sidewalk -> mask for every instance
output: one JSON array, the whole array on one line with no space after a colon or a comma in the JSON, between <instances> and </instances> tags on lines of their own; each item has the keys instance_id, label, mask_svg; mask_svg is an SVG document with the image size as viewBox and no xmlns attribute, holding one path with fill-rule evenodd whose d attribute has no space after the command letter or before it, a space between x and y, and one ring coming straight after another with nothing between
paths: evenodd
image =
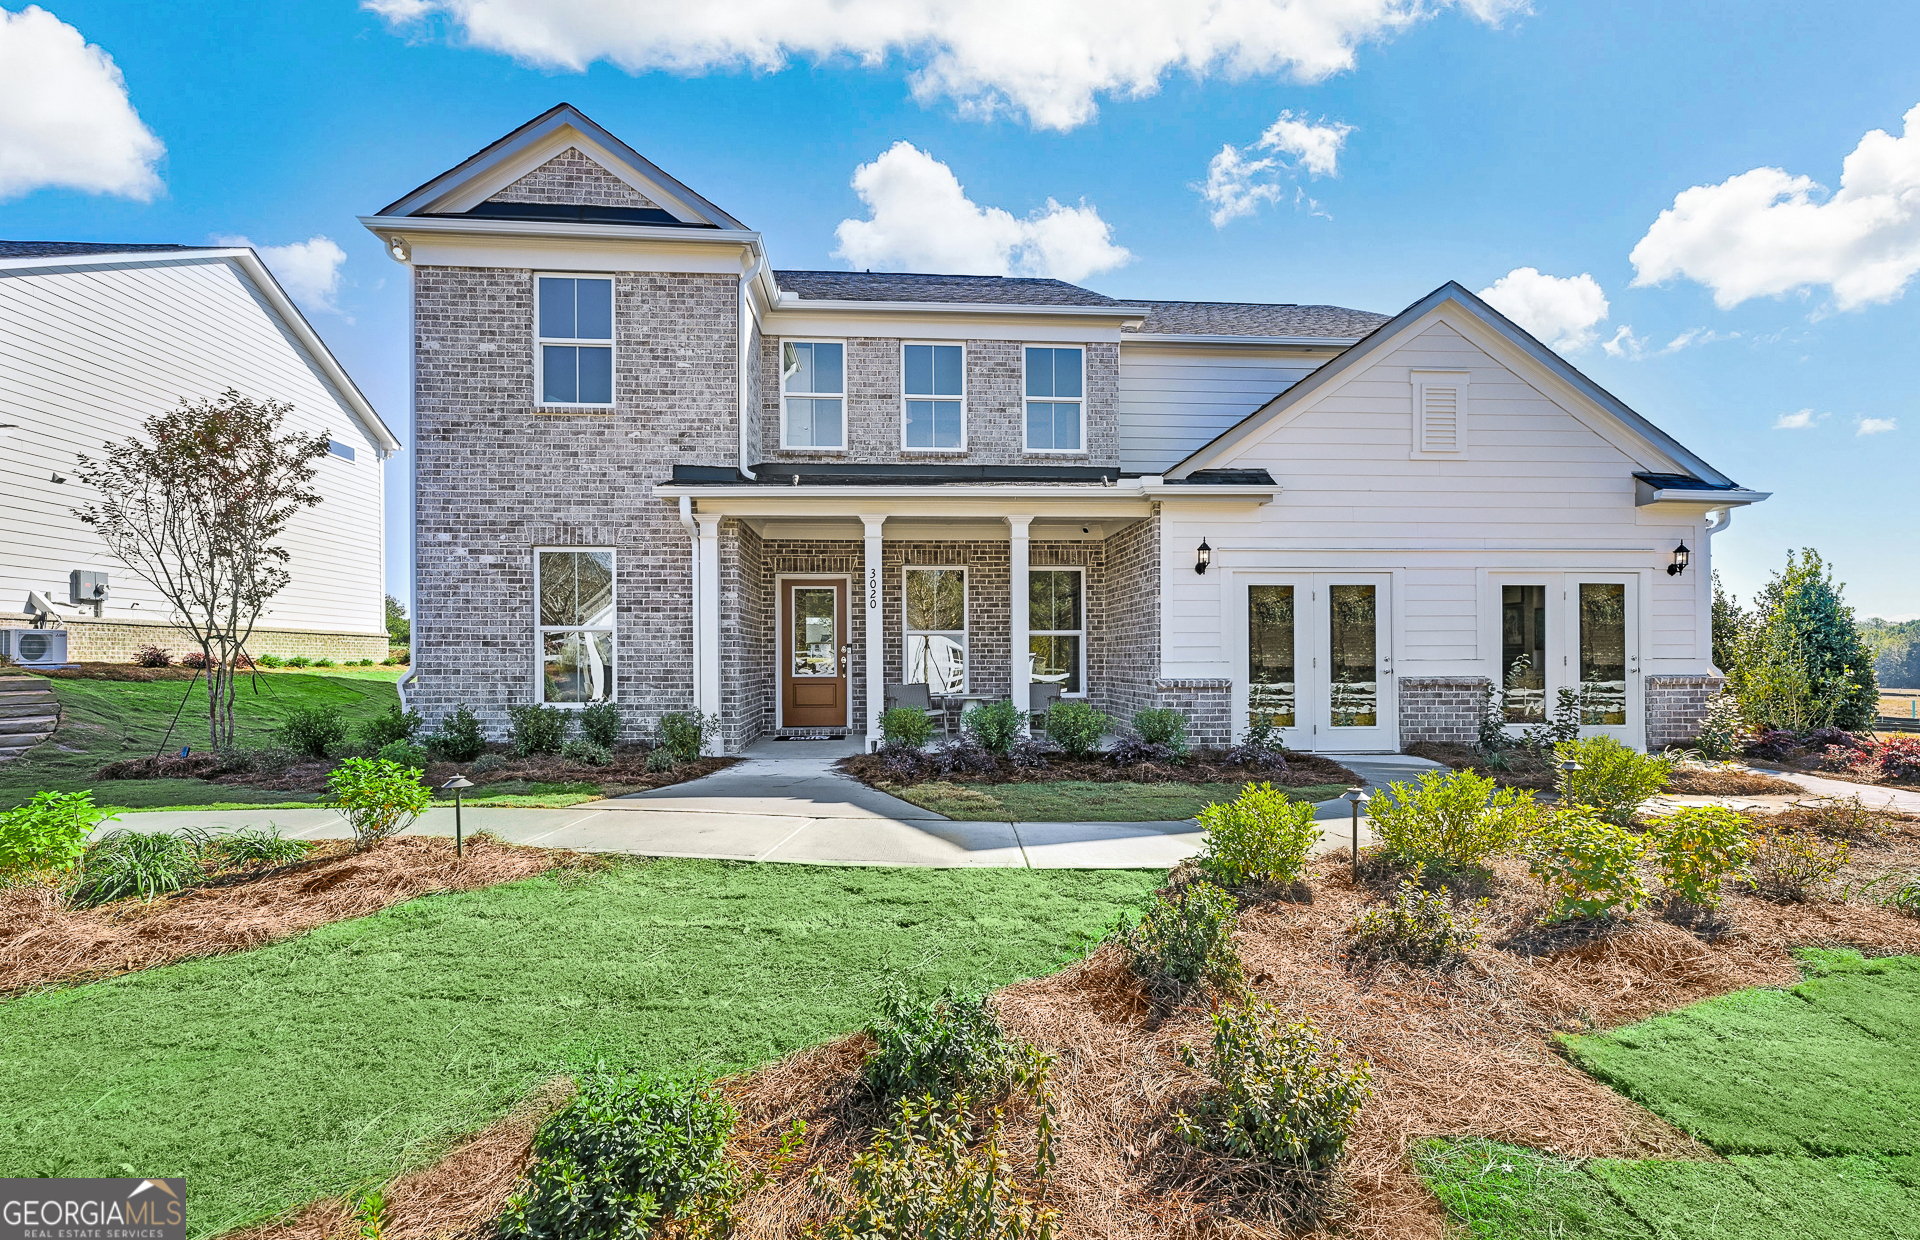
<instances>
[{"instance_id":1,"label":"sidewalk","mask_svg":"<svg viewBox=\"0 0 1920 1240\"><path fill-rule=\"evenodd\" d=\"M510 842L596 852L828 864L949 867L972 866L1043 868L1169 868L1200 850L1201 833L1193 820L1130 823L954 821L861 784L833 770L833 761L858 751L858 741L762 741L750 748L743 762L689 783L560 809L468 808L462 813L465 831L488 830ZM144 832L196 827L228 830L273 824L291 839L345 838L349 833L339 815L330 809L177 811L129 814L114 825ZM1434 764L1393 754L1339 758L1368 781L1370 792ZM1315 852L1343 851L1350 847L1350 806L1336 799L1316 807L1326 833ZM454 809L436 804L407 833L450 837L454 830ZM1362 817L1360 846L1373 842Z\"/></svg>"}]
</instances>

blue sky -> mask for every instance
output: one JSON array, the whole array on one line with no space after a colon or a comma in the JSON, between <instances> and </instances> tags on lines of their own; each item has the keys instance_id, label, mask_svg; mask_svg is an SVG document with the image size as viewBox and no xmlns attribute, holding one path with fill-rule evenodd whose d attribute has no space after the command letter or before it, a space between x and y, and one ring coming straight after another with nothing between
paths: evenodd
<instances>
[{"instance_id":1,"label":"blue sky","mask_svg":"<svg viewBox=\"0 0 1920 1240\"><path fill-rule=\"evenodd\" d=\"M1722 3L1296 0L1283 20L1245 3L828 0L392 0L180 6L59 0L36 13L8 0L0 36L0 237L193 243L244 236L265 250L316 326L403 440L408 437L405 274L355 222L560 100L571 102L766 236L781 267L957 267L1061 275L1118 296L1320 302L1394 312L1446 280L1494 289L1582 369L1745 485L1776 493L1716 541L1722 574L1745 596L1797 545L1826 553L1863 614L1920 616L1920 548L1911 536L1920 250L1920 114L1908 139L1904 119L1920 102L1920 5L1890 2L1824 6L1756 0ZM390 581L405 596L405 467L390 466Z\"/></svg>"}]
</instances>

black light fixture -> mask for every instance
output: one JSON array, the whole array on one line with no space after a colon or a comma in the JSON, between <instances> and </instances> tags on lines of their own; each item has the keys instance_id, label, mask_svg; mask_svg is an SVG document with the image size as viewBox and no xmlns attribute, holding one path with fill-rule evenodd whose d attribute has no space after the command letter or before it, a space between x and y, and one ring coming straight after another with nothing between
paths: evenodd
<instances>
[{"instance_id":1,"label":"black light fixture","mask_svg":"<svg viewBox=\"0 0 1920 1240\"><path fill-rule=\"evenodd\" d=\"M1204 575L1207 571L1211 561L1212 549L1208 544L1203 535L1203 539L1197 550L1197 558L1195 566L1196 573Z\"/></svg>"},{"instance_id":2,"label":"black light fixture","mask_svg":"<svg viewBox=\"0 0 1920 1240\"><path fill-rule=\"evenodd\" d=\"M1685 571L1690 561L1690 551L1683 540L1675 549L1672 556L1672 561L1667 570L1669 576L1678 576Z\"/></svg>"},{"instance_id":3,"label":"black light fixture","mask_svg":"<svg viewBox=\"0 0 1920 1240\"><path fill-rule=\"evenodd\" d=\"M464 848L461 815L463 791L475 785L462 775L457 773L441 787L453 792L455 797L456 822L456 857L464 857Z\"/></svg>"}]
</instances>

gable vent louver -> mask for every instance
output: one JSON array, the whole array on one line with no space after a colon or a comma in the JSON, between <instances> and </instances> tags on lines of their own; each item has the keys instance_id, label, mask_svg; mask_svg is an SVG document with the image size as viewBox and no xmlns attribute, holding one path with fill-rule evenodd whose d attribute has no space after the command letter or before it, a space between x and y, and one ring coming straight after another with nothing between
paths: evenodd
<instances>
[{"instance_id":1,"label":"gable vent louver","mask_svg":"<svg viewBox=\"0 0 1920 1240\"><path fill-rule=\"evenodd\" d=\"M1466 373L1415 372L1413 376L1415 392L1415 455L1462 456L1465 450L1465 400L1468 377Z\"/></svg>"}]
</instances>

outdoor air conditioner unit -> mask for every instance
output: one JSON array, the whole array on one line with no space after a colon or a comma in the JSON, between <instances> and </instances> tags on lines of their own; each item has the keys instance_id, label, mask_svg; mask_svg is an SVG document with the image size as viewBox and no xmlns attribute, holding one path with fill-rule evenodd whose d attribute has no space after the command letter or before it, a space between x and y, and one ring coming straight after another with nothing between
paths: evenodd
<instances>
[{"instance_id":1,"label":"outdoor air conditioner unit","mask_svg":"<svg viewBox=\"0 0 1920 1240\"><path fill-rule=\"evenodd\" d=\"M67 663L67 630L57 628L39 629L19 627L0 628L0 653L17 665L29 667L57 667Z\"/></svg>"}]
</instances>

